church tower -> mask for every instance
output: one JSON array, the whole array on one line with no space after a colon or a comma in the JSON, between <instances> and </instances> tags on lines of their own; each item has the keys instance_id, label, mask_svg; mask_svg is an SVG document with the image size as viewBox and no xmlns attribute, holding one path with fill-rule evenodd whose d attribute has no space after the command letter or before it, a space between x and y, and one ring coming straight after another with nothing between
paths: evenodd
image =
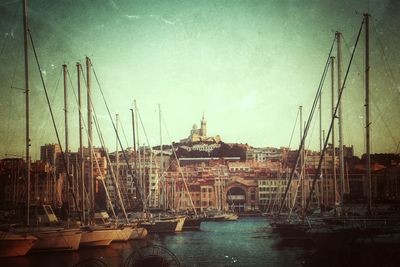
<instances>
[{"instance_id":1,"label":"church tower","mask_svg":"<svg viewBox=\"0 0 400 267\"><path fill-rule=\"evenodd\" d=\"M206 121L204 115L204 111L203 114L201 122L200 135L206 137L207 135L207 130Z\"/></svg>"}]
</instances>

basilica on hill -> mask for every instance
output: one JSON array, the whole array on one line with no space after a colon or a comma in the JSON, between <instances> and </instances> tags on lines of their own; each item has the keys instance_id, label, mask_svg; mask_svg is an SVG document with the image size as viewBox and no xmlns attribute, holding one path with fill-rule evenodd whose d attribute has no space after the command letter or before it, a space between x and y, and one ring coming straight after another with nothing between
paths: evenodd
<instances>
[{"instance_id":1,"label":"basilica on hill","mask_svg":"<svg viewBox=\"0 0 400 267\"><path fill-rule=\"evenodd\" d=\"M195 123L193 126L190 132L190 134L188 138L180 140L181 143L187 143L206 142L211 142L218 143L222 140L221 139L219 135L212 137L207 136L207 123L204 116L204 112L202 118L201 123L201 127L199 128Z\"/></svg>"}]
</instances>

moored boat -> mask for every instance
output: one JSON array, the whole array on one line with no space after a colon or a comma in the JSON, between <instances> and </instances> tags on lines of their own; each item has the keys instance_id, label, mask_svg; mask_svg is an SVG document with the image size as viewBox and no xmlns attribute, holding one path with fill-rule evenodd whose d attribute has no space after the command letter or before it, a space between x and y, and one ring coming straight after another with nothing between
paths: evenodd
<instances>
[{"instance_id":1,"label":"moored boat","mask_svg":"<svg viewBox=\"0 0 400 267\"><path fill-rule=\"evenodd\" d=\"M174 220L158 220L151 222L146 222L140 223L140 227L142 227L146 229L149 233L172 233L176 231L177 223L178 225L178 220L176 219L172 219Z\"/></svg>"},{"instance_id":2,"label":"moored boat","mask_svg":"<svg viewBox=\"0 0 400 267\"><path fill-rule=\"evenodd\" d=\"M38 239L34 244L31 250L34 252L46 251L73 251L78 250L82 234L82 232L78 229L39 229L41 230L29 232Z\"/></svg>"},{"instance_id":3,"label":"moored boat","mask_svg":"<svg viewBox=\"0 0 400 267\"><path fill-rule=\"evenodd\" d=\"M31 235L24 234L20 235L15 234L13 233L0 231L0 257L6 257L23 256L27 254L34 244L34 243L37 239L37 238Z\"/></svg>"},{"instance_id":4,"label":"moored boat","mask_svg":"<svg viewBox=\"0 0 400 267\"><path fill-rule=\"evenodd\" d=\"M117 231L116 236L113 240L112 242L120 242L127 241L130 237L134 229L135 228L133 228L129 226L122 226L118 228L115 228L120 231Z\"/></svg>"},{"instance_id":5,"label":"moored boat","mask_svg":"<svg viewBox=\"0 0 400 267\"><path fill-rule=\"evenodd\" d=\"M184 223L186 220L186 216L178 216L177 219L178 219L178 223L176 228L175 231L177 232L181 232L183 229Z\"/></svg>"},{"instance_id":6,"label":"moored boat","mask_svg":"<svg viewBox=\"0 0 400 267\"><path fill-rule=\"evenodd\" d=\"M225 221L234 221L238 220L239 216L237 214L233 213L224 213L223 216Z\"/></svg>"},{"instance_id":7,"label":"moored boat","mask_svg":"<svg viewBox=\"0 0 400 267\"><path fill-rule=\"evenodd\" d=\"M186 219L183 226L183 230L200 230L200 227L203 220L203 218L199 217L186 217Z\"/></svg>"},{"instance_id":8,"label":"moored boat","mask_svg":"<svg viewBox=\"0 0 400 267\"><path fill-rule=\"evenodd\" d=\"M82 237L80 242L80 246L84 247L103 246L108 246L116 237L119 230L119 229L106 228L102 227L84 227L82 233Z\"/></svg>"},{"instance_id":9,"label":"moored boat","mask_svg":"<svg viewBox=\"0 0 400 267\"><path fill-rule=\"evenodd\" d=\"M142 227L135 227L132 232L129 238L130 239L136 240L140 240L146 238L148 234L148 232L146 228Z\"/></svg>"}]
</instances>

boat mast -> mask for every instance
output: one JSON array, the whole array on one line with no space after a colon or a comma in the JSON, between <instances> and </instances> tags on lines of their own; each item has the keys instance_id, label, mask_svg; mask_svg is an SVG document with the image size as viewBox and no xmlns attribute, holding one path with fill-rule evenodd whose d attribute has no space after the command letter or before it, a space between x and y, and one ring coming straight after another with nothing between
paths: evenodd
<instances>
[{"instance_id":1,"label":"boat mast","mask_svg":"<svg viewBox=\"0 0 400 267\"><path fill-rule=\"evenodd\" d=\"M162 138L162 134L161 113L161 109L160 104L158 104L159 110L159 125L160 143L160 172L162 184L162 191L161 189L162 194L161 197L162 205L164 209L165 212L167 208L166 201L166 182L164 177L163 162L163 151Z\"/></svg>"},{"instance_id":2,"label":"boat mast","mask_svg":"<svg viewBox=\"0 0 400 267\"><path fill-rule=\"evenodd\" d=\"M136 133L137 149L138 157L139 173L138 178L140 178L136 180L138 180L138 185L137 185L140 189L138 190L142 190L144 189L142 181L142 168L141 157L140 144L139 137L138 118L138 109L137 104L135 99L134 101L134 105L135 111L134 116L135 114L135 127L137 132ZM142 200L145 206L145 198Z\"/></svg>"},{"instance_id":3,"label":"boat mast","mask_svg":"<svg viewBox=\"0 0 400 267\"><path fill-rule=\"evenodd\" d=\"M29 225L30 195L30 170L31 166L30 159L30 133L29 124L30 120L29 115L29 77L28 54L28 21L27 0L23 0L23 17L24 39L24 62L25 84L25 94L26 128L26 161L27 171L26 169L27 181L26 187L27 193L27 205L26 224Z\"/></svg>"},{"instance_id":4,"label":"boat mast","mask_svg":"<svg viewBox=\"0 0 400 267\"><path fill-rule=\"evenodd\" d=\"M321 192L324 192L324 193L322 196L322 204L323 204L325 208L329 202L329 190L324 191L324 188L328 188L329 181L327 178L327 166L326 157L326 153L321 150L321 155L323 155L323 167L324 165L323 172L323 176L322 174L323 179L321 181L321 185L322 189ZM322 137L324 141L325 139L325 130L322 130ZM322 150L322 147L321 148Z\"/></svg>"},{"instance_id":5,"label":"boat mast","mask_svg":"<svg viewBox=\"0 0 400 267\"><path fill-rule=\"evenodd\" d=\"M369 96L369 69L370 71L369 61L369 14L365 12L364 16L365 28L365 127L366 131L365 135L366 141L366 174L368 182L368 208L371 213L372 206L372 190L371 169L370 146L370 112L369 101L370 103Z\"/></svg>"},{"instance_id":6,"label":"boat mast","mask_svg":"<svg viewBox=\"0 0 400 267\"><path fill-rule=\"evenodd\" d=\"M94 214L94 189L93 168L93 156L92 149L93 151L92 136L92 116L91 95L90 73L90 61L89 57L86 57L86 72L87 78L86 83L87 81L87 100L88 122L88 137L89 159L89 170L88 181L89 181L90 209L93 216Z\"/></svg>"},{"instance_id":7,"label":"boat mast","mask_svg":"<svg viewBox=\"0 0 400 267\"><path fill-rule=\"evenodd\" d=\"M299 181L301 184L301 209L303 213L305 205L305 186L304 167L304 148L303 146L300 152L300 162ZM300 123L300 142L302 142L303 138L303 127L302 108L304 107L300 106L299 105Z\"/></svg>"},{"instance_id":8,"label":"boat mast","mask_svg":"<svg viewBox=\"0 0 400 267\"><path fill-rule=\"evenodd\" d=\"M323 137L322 130L322 93L321 91L319 98L319 136L320 148L319 153L320 151L320 156L322 156L322 142ZM320 182L320 191L321 197L320 195L321 200L320 204L324 205L324 190L323 185L324 175L321 175ZM325 168L325 165L324 166Z\"/></svg>"},{"instance_id":9,"label":"boat mast","mask_svg":"<svg viewBox=\"0 0 400 267\"><path fill-rule=\"evenodd\" d=\"M337 195L337 189L336 168L336 159L335 138L335 124L333 121L332 126L331 134L332 136L332 171L333 181L334 201L335 209L338 202ZM332 56L330 59L331 61L331 95L332 115L332 119L334 122L335 116L335 88L334 71L335 57ZM340 84L339 87L341 86Z\"/></svg>"},{"instance_id":10,"label":"boat mast","mask_svg":"<svg viewBox=\"0 0 400 267\"><path fill-rule=\"evenodd\" d=\"M68 125L68 109L67 105L68 101L67 88L67 66L68 65L64 64L62 65L63 69L64 91L64 107L65 127L65 151L66 171L66 176L68 175L70 169L69 154ZM69 188L69 185L67 181L66 186L66 192L69 192L68 186ZM66 177L68 181L70 177Z\"/></svg>"},{"instance_id":11,"label":"boat mast","mask_svg":"<svg viewBox=\"0 0 400 267\"><path fill-rule=\"evenodd\" d=\"M344 143L343 136L343 120L342 101L339 102L338 113L338 117L339 139L339 164L340 186L340 208L342 213L343 207L343 199L345 186L344 185L344 154L343 147ZM342 34L338 31L334 34L336 35L337 43L337 72L338 90L342 90L342 65L341 44Z\"/></svg>"},{"instance_id":12,"label":"boat mast","mask_svg":"<svg viewBox=\"0 0 400 267\"><path fill-rule=\"evenodd\" d=\"M82 220L82 224L85 224L86 220L85 215L85 186L84 165L83 140L82 130L83 128L82 114L82 110L81 79L81 64L76 62L77 72L78 94L79 116L79 160L80 168L81 190L81 204Z\"/></svg>"},{"instance_id":13,"label":"boat mast","mask_svg":"<svg viewBox=\"0 0 400 267\"><path fill-rule=\"evenodd\" d=\"M134 164L135 175L137 178L137 164L136 166L137 158L136 148L135 131L135 124L134 111L132 107L131 111L132 129L133 142L133 146ZM138 191L137 187L136 190L135 188L136 198L138 197ZM137 186L137 184L135 185ZM132 190L131 192L133 192ZM133 177L132 178L133 180Z\"/></svg>"},{"instance_id":14,"label":"boat mast","mask_svg":"<svg viewBox=\"0 0 400 267\"><path fill-rule=\"evenodd\" d=\"M115 153L116 167L116 173L115 175L116 181L118 184L119 174L119 157L118 144L119 146L118 139L118 130L119 116L120 115L116 114L116 134L117 132L116 139L116 149Z\"/></svg>"}]
</instances>

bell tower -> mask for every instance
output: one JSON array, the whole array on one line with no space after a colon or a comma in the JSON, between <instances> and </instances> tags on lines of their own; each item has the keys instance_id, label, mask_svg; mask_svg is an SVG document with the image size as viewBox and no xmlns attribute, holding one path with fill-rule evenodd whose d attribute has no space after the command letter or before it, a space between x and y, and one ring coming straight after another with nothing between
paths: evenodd
<instances>
[{"instance_id":1,"label":"bell tower","mask_svg":"<svg viewBox=\"0 0 400 267\"><path fill-rule=\"evenodd\" d=\"M207 135L207 129L206 122L204 114L204 111L203 114L201 122L200 135L206 137Z\"/></svg>"}]
</instances>

